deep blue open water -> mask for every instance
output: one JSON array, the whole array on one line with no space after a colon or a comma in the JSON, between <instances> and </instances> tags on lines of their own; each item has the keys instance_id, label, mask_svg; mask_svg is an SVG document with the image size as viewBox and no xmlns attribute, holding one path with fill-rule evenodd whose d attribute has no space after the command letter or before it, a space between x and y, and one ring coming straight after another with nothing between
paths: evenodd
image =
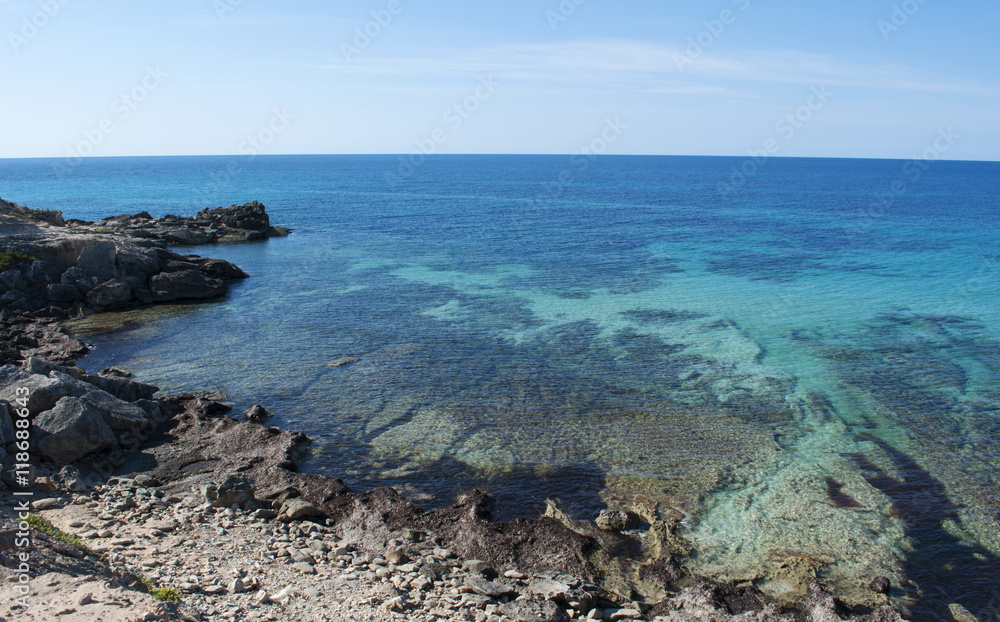
<instances>
[{"instance_id":1,"label":"deep blue open water","mask_svg":"<svg viewBox=\"0 0 1000 622\"><path fill-rule=\"evenodd\" d=\"M137 315L125 331L89 337L96 347L84 367L124 366L168 391L222 388L240 409L259 401L275 413L274 424L306 432L315 442L305 469L342 477L356 488L390 485L428 506L449 503L459 491L478 486L496 494L501 517L536 516L550 497L577 517L590 517L607 504L652 500L688 513L686 536L697 546L696 569L723 577L755 576L761 589L780 596L788 587L774 570L788 554L835 559L819 576L848 595L861 577L887 574L898 587L894 597L921 617L946 616L955 602L984 619L1000 617L1000 163L771 159L737 188L730 183L740 158L505 156L430 157L410 172L395 156L278 156L253 158L106 158L69 166L62 160L0 160L0 197L32 207L62 210L67 218L95 219L119 213L194 214L199 208L261 200L275 223L293 228L292 236L256 244L199 248L191 252L232 260L252 275L223 301ZM347 354L359 360L334 369L325 364Z\"/></svg>"}]
</instances>

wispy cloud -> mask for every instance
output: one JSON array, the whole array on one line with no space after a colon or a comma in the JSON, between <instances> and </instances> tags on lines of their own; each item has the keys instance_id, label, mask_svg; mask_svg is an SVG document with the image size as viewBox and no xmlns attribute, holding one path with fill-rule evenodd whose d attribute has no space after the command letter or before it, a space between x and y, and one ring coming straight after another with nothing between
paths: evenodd
<instances>
[{"instance_id":1,"label":"wispy cloud","mask_svg":"<svg viewBox=\"0 0 1000 622\"><path fill-rule=\"evenodd\" d=\"M656 43L622 40L590 40L562 43L506 45L475 50L425 50L407 57L381 57L370 55L348 61L335 58L320 68L342 74L369 75L442 76L474 74L485 72L502 73L507 80L537 81L552 84L614 88L632 88L637 91L695 95L724 94L747 96L747 85L754 83L783 83L822 84L879 89L989 95L1000 95L1000 88L979 82L944 77L915 68L785 50L758 50L731 56L707 53L680 70L676 61L684 50ZM651 81L659 85L651 88Z\"/></svg>"}]
</instances>

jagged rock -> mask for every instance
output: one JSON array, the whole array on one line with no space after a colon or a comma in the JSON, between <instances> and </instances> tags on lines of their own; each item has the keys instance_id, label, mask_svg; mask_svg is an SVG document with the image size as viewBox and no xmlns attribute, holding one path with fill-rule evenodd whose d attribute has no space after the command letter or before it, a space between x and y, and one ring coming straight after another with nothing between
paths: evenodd
<instances>
[{"instance_id":1,"label":"jagged rock","mask_svg":"<svg viewBox=\"0 0 1000 622\"><path fill-rule=\"evenodd\" d=\"M0 399L12 404L19 404L17 400L23 397L17 390L22 388L27 390L27 399L26 406L33 416L50 409L62 398L68 395L67 391L57 380L36 374L30 374L11 364L0 368Z\"/></svg>"},{"instance_id":2,"label":"jagged rock","mask_svg":"<svg viewBox=\"0 0 1000 622\"><path fill-rule=\"evenodd\" d=\"M65 271L60 278L60 284L75 287L81 294L85 294L98 285L98 279L87 274L83 269L74 266Z\"/></svg>"},{"instance_id":3,"label":"jagged rock","mask_svg":"<svg viewBox=\"0 0 1000 622\"><path fill-rule=\"evenodd\" d=\"M256 422L262 421L272 415L262 406L258 404L244 412L244 416L247 421Z\"/></svg>"},{"instance_id":4,"label":"jagged rock","mask_svg":"<svg viewBox=\"0 0 1000 622\"><path fill-rule=\"evenodd\" d=\"M233 205L211 209L206 208L197 213L196 220L216 224L235 229L266 231L270 228L270 221L263 204L255 201L240 206Z\"/></svg>"},{"instance_id":5,"label":"jagged rock","mask_svg":"<svg viewBox=\"0 0 1000 622\"><path fill-rule=\"evenodd\" d=\"M34 426L36 447L41 454L48 459L59 464L69 463L89 454L116 446L116 437L99 412L83 401L74 397L64 397L50 410L44 412L35 418Z\"/></svg>"},{"instance_id":6,"label":"jagged rock","mask_svg":"<svg viewBox=\"0 0 1000 622\"><path fill-rule=\"evenodd\" d=\"M111 429L120 432L149 432L154 424L148 412L136 405L120 399L90 384L58 371L51 371L51 377L59 382L61 386L68 394L81 399L98 411Z\"/></svg>"},{"instance_id":7,"label":"jagged rock","mask_svg":"<svg viewBox=\"0 0 1000 622\"><path fill-rule=\"evenodd\" d=\"M204 299L222 296L226 291L225 283L220 279L206 276L197 270L183 270L179 272L158 274L150 279L150 288L154 301L161 302L189 299Z\"/></svg>"}]
</instances>

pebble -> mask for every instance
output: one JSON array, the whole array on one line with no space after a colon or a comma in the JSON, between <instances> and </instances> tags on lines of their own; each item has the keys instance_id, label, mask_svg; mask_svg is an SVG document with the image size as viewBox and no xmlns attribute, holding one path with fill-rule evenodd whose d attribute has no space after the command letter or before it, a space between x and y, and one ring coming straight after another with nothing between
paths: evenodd
<instances>
[{"instance_id":1,"label":"pebble","mask_svg":"<svg viewBox=\"0 0 1000 622\"><path fill-rule=\"evenodd\" d=\"M231 593L238 594L242 593L246 591L245 585L240 577L237 577L228 585L228 589Z\"/></svg>"}]
</instances>

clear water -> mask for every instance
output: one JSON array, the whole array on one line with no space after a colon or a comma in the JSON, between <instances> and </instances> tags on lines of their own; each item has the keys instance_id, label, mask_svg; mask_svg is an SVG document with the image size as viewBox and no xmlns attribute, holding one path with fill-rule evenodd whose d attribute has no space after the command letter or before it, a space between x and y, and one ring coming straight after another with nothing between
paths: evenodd
<instances>
[{"instance_id":1,"label":"clear water","mask_svg":"<svg viewBox=\"0 0 1000 622\"><path fill-rule=\"evenodd\" d=\"M687 536L698 546L697 569L722 576L760 576L759 584L778 595L784 587L769 571L787 555L819 555L837 560L821 576L849 592L861 576L888 574L901 589L895 596L918 617L948 617L947 604L959 603L985 620L1000 616L1000 198L1000 164L937 162L925 169L900 161L775 159L730 195L716 191L743 160L728 158L602 158L458 156L430 158L402 180L396 156L91 159L59 177L48 160L0 160L0 197L86 219L127 212L192 214L202 207L262 200L275 223L293 227L293 236L257 244L194 249L238 264L252 275L223 301L142 313L122 332L90 337L96 348L84 367L124 366L168 391L223 388L240 408L259 401L276 413L274 424L307 432L316 442L305 469L342 477L357 488L391 484L415 500L434 506L473 486L491 490L503 517L537 516L546 498L556 498L572 515L589 517L608 503L644 500L670 503L689 514ZM324 364L344 354L359 357L353 365L331 369ZM897 182L891 203L877 203Z\"/></svg>"}]
</instances>

